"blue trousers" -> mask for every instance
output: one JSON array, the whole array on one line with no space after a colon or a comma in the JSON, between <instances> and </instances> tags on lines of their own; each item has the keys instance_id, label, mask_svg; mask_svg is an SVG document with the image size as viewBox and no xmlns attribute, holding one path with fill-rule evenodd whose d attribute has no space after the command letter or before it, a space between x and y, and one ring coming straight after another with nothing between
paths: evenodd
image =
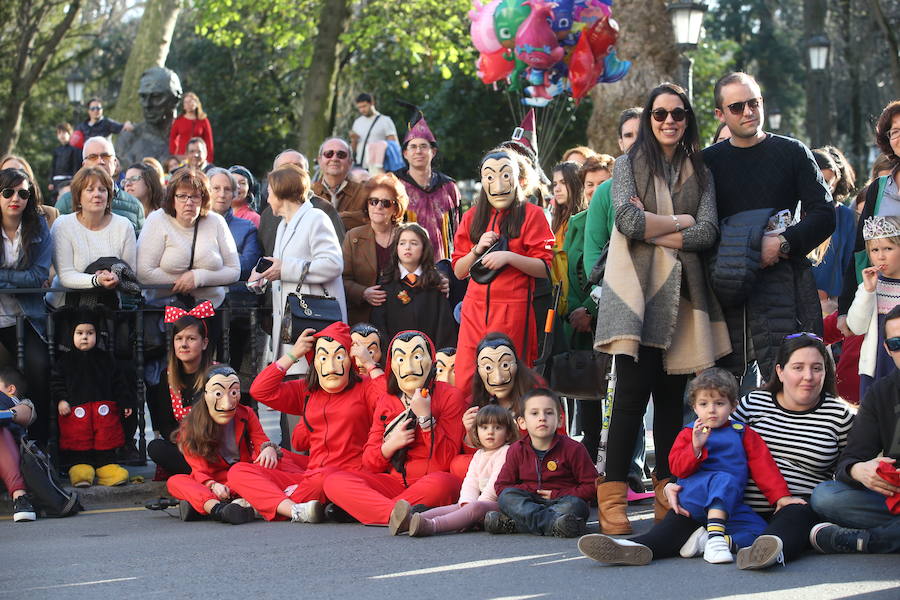
<instances>
[{"instance_id":1,"label":"blue trousers","mask_svg":"<svg viewBox=\"0 0 900 600\"><path fill-rule=\"evenodd\" d=\"M551 500L547 500L536 494L515 488L506 488L499 496L498 501L501 511L515 521L520 531L532 533L538 535L550 535L553 524L558 517L564 514L571 514L586 520L589 515L589 506L583 499L573 496L564 496Z\"/></svg>"},{"instance_id":2,"label":"blue trousers","mask_svg":"<svg viewBox=\"0 0 900 600\"><path fill-rule=\"evenodd\" d=\"M900 552L900 515L892 514L887 508L884 496L868 489L858 489L839 481L827 481L820 484L814 489L810 502L814 510L826 520L843 527L867 530L870 535L868 549L870 553L891 553Z\"/></svg>"}]
</instances>

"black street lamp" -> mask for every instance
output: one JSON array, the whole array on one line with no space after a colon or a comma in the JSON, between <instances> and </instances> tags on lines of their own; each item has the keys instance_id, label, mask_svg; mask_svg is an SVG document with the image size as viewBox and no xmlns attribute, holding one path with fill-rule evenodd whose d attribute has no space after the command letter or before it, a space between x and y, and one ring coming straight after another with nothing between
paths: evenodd
<instances>
[{"instance_id":1,"label":"black street lamp","mask_svg":"<svg viewBox=\"0 0 900 600\"><path fill-rule=\"evenodd\" d=\"M703 17L708 8L704 0L671 0L666 7L672 22L676 45L680 54L680 84L686 90L688 97L692 98L692 71L693 59L687 56L685 52L696 48L701 34Z\"/></svg>"},{"instance_id":2,"label":"black street lamp","mask_svg":"<svg viewBox=\"0 0 900 600\"><path fill-rule=\"evenodd\" d=\"M73 109L73 125L77 124L81 117L80 108L84 99L85 79L77 67L66 77L67 95Z\"/></svg>"},{"instance_id":3,"label":"black street lamp","mask_svg":"<svg viewBox=\"0 0 900 600\"><path fill-rule=\"evenodd\" d=\"M813 147L820 147L825 143L823 132L823 123L824 117L822 107L822 99L825 94L825 88L827 79L826 72L828 65L830 42L826 35L820 34L811 37L807 40L808 64L816 88L815 97L815 118L816 122L815 131L816 136L813 142Z\"/></svg>"},{"instance_id":4,"label":"black street lamp","mask_svg":"<svg viewBox=\"0 0 900 600\"><path fill-rule=\"evenodd\" d=\"M773 107L765 113L767 116L769 125L772 131L776 132L780 129L782 117L781 111L777 107Z\"/></svg>"}]
</instances>

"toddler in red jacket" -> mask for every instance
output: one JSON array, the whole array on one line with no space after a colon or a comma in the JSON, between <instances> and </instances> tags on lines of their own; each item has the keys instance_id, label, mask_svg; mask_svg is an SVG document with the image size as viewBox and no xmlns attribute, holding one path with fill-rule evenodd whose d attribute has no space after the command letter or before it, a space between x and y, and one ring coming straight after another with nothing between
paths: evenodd
<instances>
[{"instance_id":1,"label":"toddler in red jacket","mask_svg":"<svg viewBox=\"0 0 900 600\"><path fill-rule=\"evenodd\" d=\"M584 446L557 431L562 409L561 401L555 393L545 388L536 388L523 395L517 420L519 427L526 430L528 435L510 446L505 463L495 484L500 510L486 513L484 525L486 530L493 534L523 532L560 537L576 537L583 534L589 511L588 501L595 494L597 471Z\"/></svg>"}]
</instances>

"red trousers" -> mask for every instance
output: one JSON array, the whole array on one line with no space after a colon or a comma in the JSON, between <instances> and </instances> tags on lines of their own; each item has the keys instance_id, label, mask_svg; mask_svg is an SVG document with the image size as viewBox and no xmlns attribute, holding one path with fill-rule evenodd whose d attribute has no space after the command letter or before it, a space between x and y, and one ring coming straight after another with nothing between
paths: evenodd
<instances>
[{"instance_id":1,"label":"red trousers","mask_svg":"<svg viewBox=\"0 0 900 600\"><path fill-rule=\"evenodd\" d=\"M179 474L170 476L167 482L169 493L177 499L189 502L194 509L201 514L207 514L204 505L210 500L220 501L209 487L197 481L189 475Z\"/></svg>"},{"instance_id":2,"label":"red trousers","mask_svg":"<svg viewBox=\"0 0 900 600\"><path fill-rule=\"evenodd\" d=\"M340 471L329 476L325 481L324 491L328 498L362 523L383 525L388 523L391 511L398 500L407 500L411 505L422 504L432 507L452 504L457 501L462 483L460 479L447 472L432 472L418 479L407 488L396 478L386 473L378 473Z\"/></svg>"},{"instance_id":3,"label":"red trousers","mask_svg":"<svg viewBox=\"0 0 900 600\"><path fill-rule=\"evenodd\" d=\"M286 499L294 503L299 503L317 500L324 503L327 499L323 491L323 484L326 477L338 469L326 467L309 471L283 470L280 463L277 469L267 469L253 463L237 463L228 472L228 486L236 493L246 500L268 521L285 520L283 516L277 514L277 506Z\"/></svg>"},{"instance_id":4,"label":"red trousers","mask_svg":"<svg viewBox=\"0 0 900 600\"><path fill-rule=\"evenodd\" d=\"M17 442L10 431L4 427L0 429L0 479L2 479L10 496L13 492L26 489L20 470L20 455Z\"/></svg>"}]
</instances>

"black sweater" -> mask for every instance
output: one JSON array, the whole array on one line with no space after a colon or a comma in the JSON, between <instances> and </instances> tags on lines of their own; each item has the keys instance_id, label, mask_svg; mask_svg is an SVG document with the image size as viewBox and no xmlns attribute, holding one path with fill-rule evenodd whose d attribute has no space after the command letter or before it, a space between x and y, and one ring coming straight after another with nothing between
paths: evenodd
<instances>
[{"instance_id":1,"label":"black sweater","mask_svg":"<svg viewBox=\"0 0 900 600\"><path fill-rule=\"evenodd\" d=\"M871 460L883 452L884 456L900 460L900 369L890 375L876 381L870 388L862 402L849 434L847 444L839 460L835 474L836 479L856 487L862 486L850 476L850 469L854 464Z\"/></svg>"},{"instance_id":2,"label":"black sweater","mask_svg":"<svg viewBox=\"0 0 900 600\"><path fill-rule=\"evenodd\" d=\"M805 256L834 232L835 219L831 196L809 149L797 140L768 133L766 139L750 148L738 148L725 141L703 149L703 158L714 177L718 215L720 220L742 211L760 208L786 209L793 212L800 201L803 220L788 229L783 234L791 246L791 256Z\"/></svg>"}]
</instances>

